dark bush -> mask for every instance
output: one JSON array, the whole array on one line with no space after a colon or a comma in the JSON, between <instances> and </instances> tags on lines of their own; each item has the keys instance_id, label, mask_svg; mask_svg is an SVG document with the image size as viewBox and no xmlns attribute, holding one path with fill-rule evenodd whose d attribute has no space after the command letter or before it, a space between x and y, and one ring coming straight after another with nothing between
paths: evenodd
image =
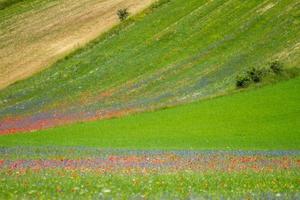
<instances>
[{"instance_id":1,"label":"dark bush","mask_svg":"<svg viewBox=\"0 0 300 200\"><path fill-rule=\"evenodd\" d=\"M120 21L124 21L126 18L127 20L127 18L129 15L128 9L126 8L124 9L119 9L117 12L118 18L119 16Z\"/></svg>"},{"instance_id":2,"label":"dark bush","mask_svg":"<svg viewBox=\"0 0 300 200\"><path fill-rule=\"evenodd\" d=\"M281 78L293 77L300 73L300 72L292 70L289 71L285 69L284 68L282 63L278 61L274 61L270 63L269 64L269 68L259 68L253 67L248 69L236 77L236 83L235 83L237 88L244 88L248 86L252 83L257 83L262 82L265 78L264 82L271 82L273 81L283 79Z\"/></svg>"},{"instance_id":3,"label":"dark bush","mask_svg":"<svg viewBox=\"0 0 300 200\"><path fill-rule=\"evenodd\" d=\"M279 73L283 72L283 64L281 62L277 61L274 61L270 63L270 69L276 74L281 74Z\"/></svg>"},{"instance_id":4,"label":"dark bush","mask_svg":"<svg viewBox=\"0 0 300 200\"><path fill-rule=\"evenodd\" d=\"M253 67L246 72L248 77L249 77L249 79L256 83L260 82L262 79L264 75L264 70L262 69L260 69Z\"/></svg>"},{"instance_id":5,"label":"dark bush","mask_svg":"<svg viewBox=\"0 0 300 200\"><path fill-rule=\"evenodd\" d=\"M243 88L247 87L250 83L250 78L248 76L244 75L242 76L237 76L236 79L236 87L239 88Z\"/></svg>"}]
</instances>

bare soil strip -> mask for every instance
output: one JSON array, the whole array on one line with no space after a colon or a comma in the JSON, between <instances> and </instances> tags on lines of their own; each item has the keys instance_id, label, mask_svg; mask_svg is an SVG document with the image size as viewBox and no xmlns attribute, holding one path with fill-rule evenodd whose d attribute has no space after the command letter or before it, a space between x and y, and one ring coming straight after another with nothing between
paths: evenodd
<instances>
[{"instance_id":1,"label":"bare soil strip","mask_svg":"<svg viewBox=\"0 0 300 200\"><path fill-rule=\"evenodd\" d=\"M26 78L50 65L58 59L75 49L94 39L102 33L111 28L119 22L116 12L121 8L127 8L132 15L144 9L155 1L153 0L64 0L60 1L56 0L41 6L33 4L31 9L7 17L6 13L0 13L0 50L0 89L1 89L19 80ZM8 12L8 10L4 10L0 12Z\"/></svg>"}]
</instances>

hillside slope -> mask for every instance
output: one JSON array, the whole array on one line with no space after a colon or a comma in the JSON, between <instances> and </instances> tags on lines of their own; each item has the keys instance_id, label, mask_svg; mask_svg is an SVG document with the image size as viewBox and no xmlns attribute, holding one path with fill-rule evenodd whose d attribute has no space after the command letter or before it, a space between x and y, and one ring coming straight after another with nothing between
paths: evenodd
<instances>
[{"instance_id":1,"label":"hillside slope","mask_svg":"<svg viewBox=\"0 0 300 200\"><path fill-rule=\"evenodd\" d=\"M17 83L0 92L0 133L7 133L33 130L73 122L91 120L120 116L125 114L194 101L226 93L233 89L236 75L246 68L253 66L261 67L272 60L278 59L284 63L286 67L299 67L300 59L299 55L300 51L300 22L299 18L300 4L297 0L276 1L272 0L247 1L231 0L227 1L171 0L161 0L146 11L120 25L79 51L58 62L50 68L29 79Z\"/></svg>"},{"instance_id":2,"label":"hillside slope","mask_svg":"<svg viewBox=\"0 0 300 200\"><path fill-rule=\"evenodd\" d=\"M21 79L28 77L52 64L59 58L67 54L71 51L94 39L100 34L117 24L118 20L116 13L118 9L127 8L133 14L149 6L154 0L57 0L28 0L24 1L16 0L0 0L0 89Z\"/></svg>"},{"instance_id":3,"label":"hillside slope","mask_svg":"<svg viewBox=\"0 0 300 200\"><path fill-rule=\"evenodd\" d=\"M0 138L0 146L50 146L54 145L71 146L93 146L106 148L155 149L246 149L272 149L281 150L285 149L294 150L299 150L300 146L300 125L298 120L300 116L300 95L299 91L300 83L300 78L295 79L258 89L200 102L165 110L134 115L118 119L108 120L78 124L25 134L17 134L2 136Z\"/></svg>"}]
</instances>

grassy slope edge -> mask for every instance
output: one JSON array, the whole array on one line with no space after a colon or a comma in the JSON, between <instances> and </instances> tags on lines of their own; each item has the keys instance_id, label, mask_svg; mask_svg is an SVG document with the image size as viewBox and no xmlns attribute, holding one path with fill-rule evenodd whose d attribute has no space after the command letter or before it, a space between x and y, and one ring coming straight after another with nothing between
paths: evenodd
<instances>
[{"instance_id":1,"label":"grassy slope edge","mask_svg":"<svg viewBox=\"0 0 300 200\"><path fill-rule=\"evenodd\" d=\"M80 146L91 146L115 148L124 148L139 149L143 148L152 149L265 149L299 149L300 145L299 133L300 135L300 125L298 122L300 111L299 103L300 99L299 89L300 85L300 78L296 78L291 80L264 87L265 88L251 90L232 95L199 102L161 111L139 114L117 119L78 124L25 134L6 135L0 137L0 146L55 145Z\"/></svg>"}]
</instances>

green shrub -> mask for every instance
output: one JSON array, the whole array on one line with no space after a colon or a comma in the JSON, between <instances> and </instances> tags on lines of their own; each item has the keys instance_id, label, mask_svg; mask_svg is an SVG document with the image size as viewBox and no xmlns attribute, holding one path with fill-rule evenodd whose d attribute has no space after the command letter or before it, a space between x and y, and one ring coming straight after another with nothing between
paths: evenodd
<instances>
[{"instance_id":1,"label":"green shrub","mask_svg":"<svg viewBox=\"0 0 300 200\"><path fill-rule=\"evenodd\" d=\"M119 16L120 21L124 21L126 18L127 20L127 18L129 15L128 9L126 8L124 9L119 9L117 12L118 18Z\"/></svg>"},{"instance_id":2,"label":"green shrub","mask_svg":"<svg viewBox=\"0 0 300 200\"><path fill-rule=\"evenodd\" d=\"M270 63L270 68L275 74L279 74L283 72L283 64L281 62L277 61L274 61Z\"/></svg>"},{"instance_id":3,"label":"green shrub","mask_svg":"<svg viewBox=\"0 0 300 200\"><path fill-rule=\"evenodd\" d=\"M242 75L238 75L236 78L236 87L239 88L244 88L250 85L251 82L257 83L262 81L263 78L268 72L269 71L263 68L257 68L253 67L245 71Z\"/></svg>"},{"instance_id":4,"label":"green shrub","mask_svg":"<svg viewBox=\"0 0 300 200\"><path fill-rule=\"evenodd\" d=\"M262 69L257 68L253 67L251 68L246 72L248 77L249 77L249 79L256 83L260 82L262 79L264 75L264 70Z\"/></svg>"},{"instance_id":5,"label":"green shrub","mask_svg":"<svg viewBox=\"0 0 300 200\"><path fill-rule=\"evenodd\" d=\"M236 83L235 83L237 88L244 88L248 86L253 82L254 83L258 83L260 82L264 79L266 79L265 82L273 82L271 81L279 80L285 77L286 78L294 77L298 74L300 74L296 71L292 70L289 71L284 69L283 65L284 64L278 61L274 61L269 64L269 68L259 68L253 67L248 69L241 74L236 77Z\"/></svg>"},{"instance_id":6,"label":"green shrub","mask_svg":"<svg viewBox=\"0 0 300 200\"><path fill-rule=\"evenodd\" d=\"M240 76L240 75L236 77L236 87L239 88L243 88L247 87L250 83L251 80L250 79L248 76L244 75Z\"/></svg>"}]
</instances>

